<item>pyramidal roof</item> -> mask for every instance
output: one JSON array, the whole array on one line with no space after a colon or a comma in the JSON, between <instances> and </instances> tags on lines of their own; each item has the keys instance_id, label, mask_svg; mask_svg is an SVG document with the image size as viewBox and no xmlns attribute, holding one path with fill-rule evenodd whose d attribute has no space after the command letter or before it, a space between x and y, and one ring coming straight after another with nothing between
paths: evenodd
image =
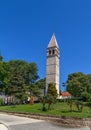
<instances>
[{"instance_id":1,"label":"pyramidal roof","mask_svg":"<svg viewBox=\"0 0 91 130\"><path fill-rule=\"evenodd\" d=\"M48 48L52 47L56 47L59 48L55 35L53 34L51 39L48 45Z\"/></svg>"}]
</instances>

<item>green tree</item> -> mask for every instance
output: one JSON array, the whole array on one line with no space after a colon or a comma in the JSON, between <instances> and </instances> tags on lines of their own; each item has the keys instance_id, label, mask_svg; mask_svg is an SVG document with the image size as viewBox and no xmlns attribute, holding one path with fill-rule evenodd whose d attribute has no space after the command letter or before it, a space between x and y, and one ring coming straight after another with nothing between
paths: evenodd
<instances>
[{"instance_id":1,"label":"green tree","mask_svg":"<svg viewBox=\"0 0 91 130\"><path fill-rule=\"evenodd\" d=\"M80 97L82 92L86 91L87 89L87 79L86 75L82 74L84 73L78 72L77 73L73 73L68 75L67 86L67 91L69 91L72 95L76 97Z\"/></svg>"},{"instance_id":2,"label":"green tree","mask_svg":"<svg viewBox=\"0 0 91 130\"><path fill-rule=\"evenodd\" d=\"M21 71L19 64L19 61L10 61L8 62L9 68L9 80L7 88L6 94L12 95L13 93L14 95L18 92L21 92L23 88L24 82L24 80L22 76Z\"/></svg>"},{"instance_id":3,"label":"green tree","mask_svg":"<svg viewBox=\"0 0 91 130\"><path fill-rule=\"evenodd\" d=\"M29 88L30 85L35 83L39 76L38 75L38 69L36 63L32 62L33 63L29 63L25 61L21 60L11 60L7 62L5 62L4 63L3 58L0 54L0 92L5 92L5 94L9 95L13 95L19 98L26 97L26 92L28 92ZM37 87L33 87L32 89L34 90L32 90L35 95L38 95L38 87L36 84Z\"/></svg>"},{"instance_id":4,"label":"green tree","mask_svg":"<svg viewBox=\"0 0 91 130\"><path fill-rule=\"evenodd\" d=\"M58 95L57 92L56 88L54 83L50 83L48 86L48 92L47 93L53 96L54 99L56 99Z\"/></svg>"},{"instance_id":5,"label":"green tree","mask_svg":"<svg viewBox=\"0 0 91 130\"><path fill-rule=\"evenodd\" d=\"M6 93L11 95L13 94L18 97L22 97L22 95L28 91L27 86L31 85L33 83L37 80L38 76L37 71L38 71L37 66L35 63L30 63L20 60L12 60L8 62L9 70L8 68L9 74L9 81L7 86Z\"/></svg>"}]
</instances>

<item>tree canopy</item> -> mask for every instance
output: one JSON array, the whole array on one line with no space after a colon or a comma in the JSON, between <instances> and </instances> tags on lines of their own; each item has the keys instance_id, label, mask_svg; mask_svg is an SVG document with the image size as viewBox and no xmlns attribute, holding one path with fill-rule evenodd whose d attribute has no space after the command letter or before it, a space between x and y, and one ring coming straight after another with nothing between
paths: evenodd
<instances>
[{"instance_id":1,"label":"tree canopy","mask_svg":"<svg viewBox=\"0 0 91 130\"><path fill-rule=\"evenodd\" d=\"M81 72L76 72L68 75L67 86L67 90L75 97L87 97L89 100L91 96L91 75L90 74L88 75L84 74Z\"/></svg>"},{"instance_id":2,"label":"tree canopy","mask_svg":"<svg viewBox=\"0 0 91 130\"><path fill-rule=\"evenodd\" d=\"M2 59L2 56L0 56L0 92L2 92L6 94L7 95L16 95L14 96L18 95L18 97L20 92L20 95L25 93L27 89L25 88L28 88L24 86L30 86L30 85L35 83L39 77L38 74L38 68L36 63L35 62L29 63L25 61L21 60L11 60L7 62L2 61L3 57Z\"/></svg>"}]
</instances>

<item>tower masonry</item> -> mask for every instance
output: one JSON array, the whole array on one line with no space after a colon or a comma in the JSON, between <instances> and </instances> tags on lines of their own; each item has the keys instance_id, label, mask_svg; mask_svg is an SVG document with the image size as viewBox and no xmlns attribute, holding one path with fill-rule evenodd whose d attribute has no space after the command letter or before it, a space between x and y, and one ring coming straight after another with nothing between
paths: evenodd
<instances>
[{"instance_id":1,"label":"tower masonry","mask_svg":"<svg viewBox=\"0 0 91 130\"><path fill-rule=\"evenodd\" d=\"M58 96L60 91L59 87L60 89L59 84L59 66L60 56L60 52L58 44L56 40L56 38L54 34L53 34L51 39L48 45L47 50L47 57L46 72L46 94L48 89L48 84L52 83L56 83L55 84L57 90Z\"/></svg>"}]
</instances>

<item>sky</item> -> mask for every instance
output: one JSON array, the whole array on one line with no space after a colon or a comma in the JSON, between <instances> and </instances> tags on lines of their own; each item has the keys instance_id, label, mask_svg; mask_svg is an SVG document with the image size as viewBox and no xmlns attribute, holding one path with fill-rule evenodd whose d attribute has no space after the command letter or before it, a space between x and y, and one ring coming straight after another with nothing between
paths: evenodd
<instances>
[{"instance_id":1,"label":"sky","mask_svg":"<svg viewBox=\"0 0 91 130\"><path fill-rule=\"evenodd\" d=\"M18 60L18 59L27 61L28 62L34 62L37 64L38 68L38 72L40 79L46 77L46 50L53 33L55 33L56 38L59 46L60 48L60 83L61 89L65 89L63 88L62 87L62 82L66 82L69 73L70 74L76 72L82 72L85 74L91 74L91 0L0 0L0 52L6 62L10 60Z\"/></svg>"}]
</instances>

